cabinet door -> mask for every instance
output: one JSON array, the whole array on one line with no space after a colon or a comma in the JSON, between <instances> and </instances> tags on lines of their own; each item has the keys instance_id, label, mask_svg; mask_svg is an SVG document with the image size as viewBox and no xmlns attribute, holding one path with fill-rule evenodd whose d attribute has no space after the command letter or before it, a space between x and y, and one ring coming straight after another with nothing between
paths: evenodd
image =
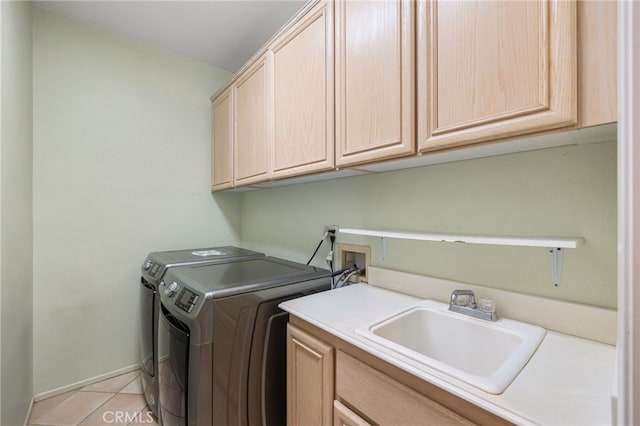
<instances>
[{"instance_id":1,"label":"cabinet door","mask_svg":"<svg viewBox=\"0 0 640 426\"><path fill-rule=\"evenodd\" d=\"M368 422L363 419L337 400L334 400L334 419L333 426L372 426Z\"/></svg>"},{"instance_id":2,"label":"cabinet door","mask_svg":"<svg viewBox=\"0 0 640 426\"><path fill-rule=\"evenodd\" d=\"M332 169L334 165L334 123L333 41L332 2L321 1L270 47L273 57L274 128L273 177L285 177Z\"/></svg>"},{"instance_id":3,"label":"cabinet door","mask_svg":"<svg viewBox=\"0 0 640 426\"><path fill-rule=\"evenodd\" d=\"M576 1L566 0L515 1L431 1L421 0L418 4L418 127L419 149L423 151L473 143L573 125L577 122Z\"/></svg>"},{"instance_id":4,"label":"cabinet door","mask_svg":"<svg viewBox=\"0 0 640 426\"><path fill-rule=\"evenodd\" d=\"M233 85L235 118L234 133L234 185L238 186L268 180L269 176L269 152L271 135L270 126L270 117L269 88L267 56L264 56L237 78Z\"/></svg>"},{"instance_id":5,"label":"cabinet door","mask_svg":"<svg viewBox=\"0 0 640 426\"><path fill-rule=\"evenodd\" d=\"M230 188L233 186L233 161L232 156L233 122L231 90L229 88L212 101L212 116L211 171L212 191Z\"/></svg>"},{"instance_id":6,"label":"cabinet door","mask_svg":"<svg viewBox=\"0 0 640 426\"><path fill-rule=\"evenodd\" d=\"M579 112L579 126L584 127L610 123L617 121L617 93L618 57L617 38L618 28L617 15L618 2L598 1L579 1L577 5L578 27L578 62L580 71L578 80Z\"/></svg>"},{"instance_id":7,"label":"cabinet door","mask_svg":"<svg viewBox=\"0 0 640 426\"><path fill-rule=\"evenodd\" d=\"M344 166L409 155L415 153L415 119L414 22L415 4L413 0L383 0L379 1L339 1L335 3L336 39L336 166Z\"/></svg>"},{"instance_id":8,"label":"cabinet door","mask_svg":"<svg viewBox=\"0 0 640 426\"><path fill-rule=\"evenodd\" d=\"M331 346L289 324L287 330L287 425L292 426L328 426L332 424L333 416L334 382L334 352Z\"/></svg>"}]
</instances>

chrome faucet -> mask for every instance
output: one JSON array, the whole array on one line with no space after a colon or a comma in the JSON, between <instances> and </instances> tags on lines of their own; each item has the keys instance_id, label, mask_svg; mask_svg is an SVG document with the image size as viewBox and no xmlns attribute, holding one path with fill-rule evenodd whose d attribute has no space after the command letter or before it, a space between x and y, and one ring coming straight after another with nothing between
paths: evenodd
<instances>
[{"instance_id":1,"label":"chrome faucet","mask_svg":"<svg viewBox=\"0 0 640 426\"><path fill-rule=\"evenodd\" d=\"M498 319L496 314L494 311L490 311L477 308L475 296L474 292L470 290L455 290L451 293L449 311L460 313L484 320L495 321Z\"/></svg>"},{"instance_id":2,"label":"chrome faucet","mask_svg":"<svg viewBox=\"0 0 640 426\"><path fill-rule=\"evenodd\" d=\"M475 299L475 295L473 291L469 290L454 290L451 295L450 302L450 306L464 306L472 308L476 308ZM464 304L458 303L458 296L464 296L468 297L468 301Z\"/></svg>"}]
</instances>

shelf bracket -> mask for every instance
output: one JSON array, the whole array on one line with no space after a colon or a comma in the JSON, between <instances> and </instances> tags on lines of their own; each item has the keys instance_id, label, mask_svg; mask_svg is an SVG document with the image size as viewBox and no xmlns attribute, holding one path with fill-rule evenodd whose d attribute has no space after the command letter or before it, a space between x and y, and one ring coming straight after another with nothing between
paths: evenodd
<instances>
[{"instance_id":1,"label":"shelf bracket","mask_svg":"<svg viewBox=\"0 0 640 426\"><path fill-rule=\"evenodd\" d=\"M563 263L563 253L562 248L549 248L550 261L551 269L553 284L556 288L559 286L561 279Z\"/></svg>"},{"instance_id":2,"label":"shelf bracket","mask_svg":"<svg viewBox=\"0 0 640 426\"><path fill-rule=\"evenodd\" d=\"M381 237L381 254L382 260L385 260L387 255L387 238L385 237Z\"/></svg>"}]
</instances>

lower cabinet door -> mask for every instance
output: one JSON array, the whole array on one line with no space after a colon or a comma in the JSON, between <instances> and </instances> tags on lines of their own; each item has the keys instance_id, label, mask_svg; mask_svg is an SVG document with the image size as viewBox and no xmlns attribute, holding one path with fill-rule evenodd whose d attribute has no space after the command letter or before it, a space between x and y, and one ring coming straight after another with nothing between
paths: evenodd
<instances>
[{"instance_id":1,"label":"lower cabinet door","mask_svg":"<svg viewBox=\"0 0 640 426\"><path fill-rule=\"evenodd\" d=\"M334 376L334 350L332 346L289 324L287 330L287 425L292 426L329 426L333 424Z\"/></svg>"}]
</instances>

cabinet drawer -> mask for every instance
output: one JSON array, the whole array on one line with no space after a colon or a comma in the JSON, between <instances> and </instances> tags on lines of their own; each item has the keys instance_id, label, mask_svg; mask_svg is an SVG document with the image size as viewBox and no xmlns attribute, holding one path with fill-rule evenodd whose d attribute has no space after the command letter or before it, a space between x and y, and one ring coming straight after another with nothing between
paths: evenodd
<instances>
[{"instance_id":1,"label":"cabinet drawer","mask_svg":"<svg viewBox=\"0 0 640 426\"><path fill-rule=\"evenodd\" d=\"M346 403L373 423L383 425L415 425L419 424L450 425L469 425L473 424L455 413L380 372L370 367L341 351L337 351L336 362L336 389L337 399Z\"/></svg>"},{"instance_id":2,"label":"cabinet drawer","mask_svg":"<svg viewBox=\"0 0 640 426\"><path fill-rule=\"evenodd\" d=\"M333 426L371 426L371 424L367 422L337 400L334 400L334 417Z\"/></svg>"}]
</instances>

